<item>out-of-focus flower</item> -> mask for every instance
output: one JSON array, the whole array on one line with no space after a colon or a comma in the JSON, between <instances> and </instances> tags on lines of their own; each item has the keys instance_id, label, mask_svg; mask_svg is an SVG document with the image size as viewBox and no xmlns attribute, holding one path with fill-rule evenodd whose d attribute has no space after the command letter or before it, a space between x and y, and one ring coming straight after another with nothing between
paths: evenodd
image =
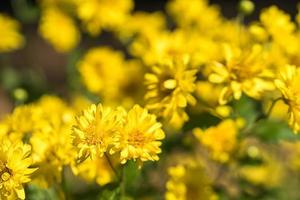
<instances>
[{"instance_id":1,"label":"out-of-focus flower","mask_svg":"<svg viewBox=\"0 0 300 200\"><path fill-rule=\"evenodd\" d=\"M195 164L179 164L175 166L169 167L168 170L169 179L166 184L166 190L165 196L166 200L179 200L194 199L198 199L217 200L218 196L214 192L211 187L210 182L208 178L205 174L203 167L200 166L194 163Z\"/></svg>"},{"instance_id":2,"label":"out-of-focus flower","mask_svg":"<svg viewBox=\"0 0 300 200\"><path fill-rule=\"evenodd\" d=\"M279 9L275 6L272 6L262 11L260 15L260 20L262 24L265 28L266 30L272 38L275 43L277 44L289 54L294 54L296 53L298 48L299 48L299 44L296 35L294 35L294 32L296 28L296 24L291 21L291 17L283 11Z\"/></svg>"},{"instance_id":3,"label":"out-of-focus flower","mask_svg":"<svg viewBox=\"0 0 300 200\"><path fill-rule=\"evenodd\" d=\"M31 149L30 145L24 144L21 142L15 142L13 143L4 137L5 138L1 138L0 147L0 172L1 176L0 183L0 195L1 199L25 199L25 193L24 189L23 184L30 182L30 177L32 173L37 169L35 168L30 168L32 163L32 159L30 155L31 153Z\"/></svg>"},{"instance_id":4,"label":"out-of-focus flower","mask_svg":"<svg viewBox=\"0 0 300 200\"><path fill-rule=\"evenodd\" d=\"M122 53L108 48L103 47L99 48L90 49L84 56L78 64L79 70L81 74L84 83L89 90L94 93L99 94L103 94L110 97L116 96L119 91L118 90L123 81L124 71L124 59Z\"/></svg>"},{"instance_id":5,"label":"out-of-focus flower","mask_svg":"<svg viewBox=\"0 0 300 200\"><path fill-rule=\"evenodd\" d=\"M207 81L197 81L196 84L196 88L195 92L197 97L201 100L198 101L200 109L205 109L203 110L208 111L214 115L222 117L228 117L232 111L230 106L226 105L219 105L218 101L219 99L220 94L222 90L222 86L216 85L213 84Z\"/></svg>"},{"instance_id":6,"label":"out-of-focus flower","mask_svg":"<svg viewBox=\"0 0 300 200\"><path fill-rule=\"evenodd\" d=\"M152 67L152 72L145 75L145 83L148 90L145 96L147 103L147 108L155 113L173 127L178 128L182 127L183 123L188 120L188 115L184 112L188 104L195 105L196 99L192 95L195 89L195 84L197 69L189 69L189 57L179 57L181 58L167 59L161 64L156 65Z\"/></svg>"},{"instance_id":7,"label":"out-of-focus flower","mask_svg":"<svg viewBox=\"0 0 300 200\"><path fill-rule=\"evenodd\" d=\"M223 44L223 50L225 63L218 62L214 62L210 67L211 67L212 72L209 76L209 80L214 83L225 84L220 96L219 101L220 104L226 104L232 96L236 100L240 99L243 92L251 97L256 98L260 98L264 92L274 90L274 86L272 81L273 75L274 77L272 70L268 69L264 63L263 56L263 51L262 46L258 45L254 45L249 51L242 51L242 49L228 45L229 44Z\"/></svg>"},{"instance_id":8,"label":"out-of-focus flower","mask_svg":"<svg viewBox=\"0 0 300 200\"><path fill-rule=\"evenodd\" d=\"M127 41L134 37L140 36L145 37L150 37L157 33L166 29L166 22L165 18L163 14L159 12L150 13L144 12L134 12L127 20L127 22L122 24L117 32L122 41ZM147 26L144 25L147 24Z\"/></svg>"},{"instance_id":9,"label":"out-of-focus flower","mask_svg":"<svg viewBox=\"0 0 300 200\"><path fill-rule=\"evenodd\" d=\"M67 52L75 48L78 43L80 39L80 33L76 26L76 25L73 19L61 10L57 8L53 7L47 7L42 11L42 15L39 26L39 31L43 38L49 42L55 49L56 50L60 52Z\"/></svg>"},{"instance_id":10,"label":"out-of-focus flower","mask_svg":"<svg viewBox=\"0 0 300 200\"><path fill-rule=\"evenodd\" d=\"M141 166L141 163L149 160L152 161L157 161L159 158L157 154L161 153L160 144L161 146L161 140L166 136L161 128L162 125L156 121L156 116L152 114L149 114L147 110L137 105L135 105L127 114L124 121L124 126L120 129L120 133L116 135L116 139L114 143L114 147L112 148L111 153L115 153L116 151L120 151L120 159L122 164L126 163L128 159L129 160L137 160Z\"/></svg>"},{"instance_id":11,"label":"out-of-focus flower","mask_svg":"<svg viewBox=\"0 0 300 200\"><path fill-rule=\"evenodd\" d=\"M113 1L109 0L78 0L77 3L77 14L79 18L83 23L83 24L86 29L90 34L95 36L99 34L102 29L114 30L122 24L126 22L127 18L129 17L129 13L133 7L133 0L117 0Z\"/></svg>"},{"instance_id":12,"label":"out-of-focus flower","mask_svg":"<svg viewBox=\"0 0 300 200\"><path fill-rule=\"evenodd\" d=\"M90 182L96 181L96 183L102 186L111 182L114 180L114 175L110 166L109 165L107 160L103 157L96 157L94 160L90 159L88 159L83 162L79 164L72 165L72 170L76 176L77 175L85 180L85 181Z\"/></svg>"},{"instance_id":13,"label":"out-of-focus flower","mask_svg":"<svg viewBox=\"0 0 300 200\"><path fill-rule=\"evenodd\" d=\"M47 124L42 127L30 137L29 141L32 146L32 157L35 165L39 166L39 170L33 178L35 183L42 187L49 187L61 182L61 174L64 166L66 166L73 162L75 158L76 153L74 148L72 144L71 135L71 128L74 121L74 114L71 108L67 107L63 101L57 97L51 96L45 96L39 100L36 104L38 106L42 109L47 120Z\"/></svg>"},{"instance_id":14,"label":"out-of-focus flower","mask_svg":"<svg viewBox=\"0 0 300 200\"><path fill-rule=\"evenodd\" d=\"M173 17L178 24L179 26L189 28L196 28L201 30L202 31L207 32L213 28L214 27L218 26L221 21L219 10L216 6L210 6L206 0L192 0L188 2L187 4L185 0L173 0L168 3L167 8L168 13ZM184 15L181 14L184 13Z\"/></svg>"},{"instance_id":15,"label":"out-of-focus flower","mask_svg":"<svg viewBox=\"0 0 300 200\"><path fill-rule=\"evenodd\" d=\"M24 39L20 32L20 26L18 22L10 17L1 13L0 14L0 53L3 52L9 52L18 49L23 46L24 42Z\"/></svg>"},{"instance_id":16,"label":"out-of-focus flower","mask_svg":"<svg viewBox=\"0 0 300 200\"><path fill-rule=\"evenodd\" d=\"M242 124L240 120L234 121L230 119L228 119L223 121L219 124L217 126L211 127L205 130L204 131L198 128L194 129L194 134L203 146L207 148L210 152L211 153L211 157L216 160L222 162L226 162L230 159L230 155L234 150L236 148L237 142L237 136L239 128Z\"/></svg>"},{"instance_id":17,"label":"out-of-focus flower","mask_svg":"<svg viewBox=\"0 0 300 200\"><path fill-rule=\"evenodd\" d=\"M16 140L21 140L27 137L35 132L39 130L39 128L43 125L45 121L42 118L42 112L39 108L32 104L28 104L30 105L24 105L16 107L11 114L5 117L0 123L0 129L5 130L5 134L11 139L13 140L18 139Z\"/></svg>"},{"instance_id":18,"label":"out-of-focus flower","mask_svg":"<svg viewBox=\"0 0 300 200\"><path fill-rule=\"evenodd\" d=\"M88 109L84 110L82 114L76 118L76 124L73 128L73 134L72 132L74 146L78 149L78 160L82 161L89 157L93 159L98 156L98 157L102 157L105 152L109 150L109 148L113 143L114 139L119 131L124 117L121 113L117 112L109 107L103 107L100 103L97 107L94 103Z\"/></svg>"},{"instance_id":19,"label":"out-of-focus flower","mask_svg":"<svg viewBox=\"0 0 300 200\"><path fill-rule=\"evenodd\" d=\"M79 69L83 82L86 86L88 90L102 98L104 103L111 106L120 105L127 107L131 107L134 102L138 102L142 98L142 94L141 89L144 89L139 84L142 80L143 75L143 71L140 62L133 60L126 61L122 53L118 51L114 51L108 48L103 47L101 48L95 48L88 51L78 64Z\"/></svg>"},{"instance_id":20,"label":"out-of-focus flower","mask_svg":"<svg viewBox=\"0 0 300 200\"><path fill-rule=\"evenodd\" d=\"M279 75L279 77L275 80L275 84L276 86L280 91L286 104L289 106L289 124L292 128L295 133L299 132L300 128L300 96L299 98L300 92L299 86L300 82L300 69L295 66L291 65L287 65L285 66L284 66Z\"/></svg>"}]
</instances>

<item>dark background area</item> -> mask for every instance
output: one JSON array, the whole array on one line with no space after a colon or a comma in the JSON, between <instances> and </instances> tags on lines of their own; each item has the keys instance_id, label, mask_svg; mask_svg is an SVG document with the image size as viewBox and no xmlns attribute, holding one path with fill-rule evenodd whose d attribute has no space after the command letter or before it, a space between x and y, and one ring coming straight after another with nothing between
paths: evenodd
<instances>
[{"instance_id":1,"label":"dark background area","mask_svg":"<svg viewBox=\"0 0 300 200\"><path fill-rule=\"evenodd\" d=\"M252 0L255 4L256 5L256 9L255 11L249 18L253 19L257 19L259 13L262 8L275 4L276 5L287 12L291 13L293 16L297 11L297 4L300 2L296 0ZM154 11L159 10L163 10L167 1L168 0L135 0L135 10ZM220 5L222 12L225 16L230 18L235 16L236 14L237 9L236 8L239 1L237 0L210 0L209 2L212 4L216 4ZM3 0L0 5L0 11L2 12L6 12L11 14L13 13L12 9L11 2L16 0ZM31 4L36 4L36 1L32 0L26 0ZM187 4L190 1L186 0Z\"/></svg>"}]
</instances>

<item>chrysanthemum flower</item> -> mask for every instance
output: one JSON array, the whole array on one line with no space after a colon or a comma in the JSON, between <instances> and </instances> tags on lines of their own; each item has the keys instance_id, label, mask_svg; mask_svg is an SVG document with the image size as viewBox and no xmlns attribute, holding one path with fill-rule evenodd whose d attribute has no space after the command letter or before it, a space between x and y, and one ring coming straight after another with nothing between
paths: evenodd
<instances>
[{"instance_id":1,"label":"chrysanthemum flower","mask_svg":"<svg viewBox=\"0 0 300 200\"><path fill-rule=\"evenodd\" d=\"M53 7L48 7L43 10L41 19L39 27L39 31L43 38L45 38L48 42L52 44L55 49L56 50L60 52L67 52L73 49L78 43L80 39L80 33L76 26L76 25L72 18L57 8Z\"/></svg>"},{"instance_id":2,"label":"chrysanthemum flower","mask_svg":"<svg viewBox=\"0 0 300 200\"><path fill-rule=\"evenodd\" d=\"M93 160L96 156L102 157L103 155L113 143L115 136L118 132L122 123L123 115L108 107L104 107L100 104L97 106L93 104L88 109L84 110L82 114L76 118L77 123L73 128L73 143L78 150L78 157L80 161L84 160L90 156Z\"/></svg>"},{"instance_id":3,"label":"chrysanthemum flower","mask_svg":"<svg viewBox=\"0 0 300 200\"><path fill-rule=\"evenodd\" d=\"M5 138L1 138L0 147L0 199L25 199L25 193L24 189L23 184L30 182L30 175L37 169L33 168L29 168L32 163L32 160L30 156L31 151L31 147L29 145L18 142L13 143Z\"/></svg>"},{"instance_id":4,"label":"chrysanthemum flower","mask_svg":"<svg viewBox=\"0 0 300 200\"><path fill-rule=\"evenodd\" d=\"M147 108L152 111L156 113L159 117L163 117L170 125L176 128L180 128L183 124L188 118L188 117L184 110L188 104L194 105L196 103L196 99L191 94L195 89L195 85L196 75L197 69L188 69L188 64L189 60L187 56L179 59L167 60L163 63L159 65L152 67L152 73L147 73L145 76L145 82L148 90L144 98L147 100Z\"/></svg>"},{"instance_id":5,"label":"chrysanthemum flower","mask_svg":"<svg viewBox=\"0 0 300 200\"><path fill-rule=\"evenodd\" d=\"M289 109L289 124L292 128L295 133L299 132L300 128L300 86L299 88L300 82L300 69L295 66L290 65L286 65L282 70L279 75L278 79L275 80L275 84L282 94L284 100L287 105L288 103Z\"/></svg>"},{"instance_id":6,"label":"chrysanthemum flower","mask_svg":"<svg viewBox=\"0 0 300 200\"><path fill-rule=\"evenodd\" d=\"M23 46L24 40L23 36L21 35L19 31L20 27L19 23L13 19L5 15L0 13L0 53L3 52L8 52L19 48Z\"/></svg>"},{"instance_id":7,"label":"chrysanthemum flower","mask_svg":"<svg viewBox=\"0 0 300 200\"><path fill-rule=\"evenodd\" d=\"M272 91L274 87L272 80L273 74L271 70L267 68L267 65L264 65L263 55L263 51L261 45L255 45L248 51L242 51L242 49L228 45L224 43L223 48L225 63L218 62L214 62L211 68L212 72L209 76L209 80L214 83L225 84L219 98L219 104L226 104L232 97L237 100L240 99L243 92L251 97L256 98L260 98L263 93L267 91Z\"/></svg>"},{"instance_id":8,"label":"chrysanthemum flower","mask_svg":"<svg viewBox=\"0 0 300 200\"><path fill-rule=\"evenodd\" d=\"M156 161L159 159L158 155L161 151L160 147L161 143L160 141L166 136L161 128L162 125L156 121L156 116L152 114L149 114L147 110L135 105L127 114L124 121L124 125L121 129L115 140L114 145L110 152L115 153L116 151L120 151L120 159L122 164L126 163L128 159L129 160L136 160L140 163L150 160L151 161Z\"/></svg>"}]
</instances>

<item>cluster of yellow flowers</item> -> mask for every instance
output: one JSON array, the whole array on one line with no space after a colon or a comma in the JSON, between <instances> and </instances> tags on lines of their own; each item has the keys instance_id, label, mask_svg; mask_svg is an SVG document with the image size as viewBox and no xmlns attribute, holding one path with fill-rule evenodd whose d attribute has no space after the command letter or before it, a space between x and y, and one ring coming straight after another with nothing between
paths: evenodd
<instances>
[{"instance_id":1,"label":"cluster of yellow flowers","mask_svg":"<svg viewBox=\"0 0 300 200\"><path fill-rule=\"evenodd\" d=\"M158 161L163 150L162 139L179 138L181 145L193 145L192 151L186 160L185 155L181 155L172 162L173 157L162 159L166 162L165 199L170 200L201 199L219 199L212 182L218 182L218 186L226 189L227 185L219 181L223 171L219 169L210 169L210 165L225 166L227 174L240 177L256 185L276 186L283 176L281 172L284 167L278 165L275 159L263 148L259 149L262 145L249 136L262 119L272 118L286 122L294 133L300 132L300 11L294 22L290 15L275 6L271 6L262 10L258 20L245 25L241 20L252 11L254 5L248 0L242 0L239 16L234 20L224 18L218 7L204 0L169 0L166 6L166 13L134 11L134 4L132 0L42 0L37 3L41 10L37 33L59 53L70 53L80 47L81 37L100 37L103 31L110 32L124 47L124 51L114 49L108 46L94 46L86 50L79 58L74 68L88 96L93 96L96 101L89 101L83 96L71 98L67 101L55 96L46 95L33 102L15 107L12 112L0 120L0 199L25 199L24 185L29 182L43 188L49 188L64 181L65 169L70 169L74 174L89 182L95 181L101 186L114 181L123 181L119 174L120 168L131 162L136 163L140 169L145 161ZM26 43L20 31L20 24L9 16L0 13L0 53L6 53L20 48ZM237 104L244 99L260 104L262 114L255 119L245 119L239 112ZM245 155L252 159L259 159L264 163L259 167L248 165L240 167L237 161ZM214 119L216 123L202 123L199 116L204 115ZM285 149L293 147L300 149L299 144L284 143L279 145ZM277 175L267 185L266 180L275 171ZM290 158L298 170L300 165L295 157Z\"/></svg>"}]
</instances>

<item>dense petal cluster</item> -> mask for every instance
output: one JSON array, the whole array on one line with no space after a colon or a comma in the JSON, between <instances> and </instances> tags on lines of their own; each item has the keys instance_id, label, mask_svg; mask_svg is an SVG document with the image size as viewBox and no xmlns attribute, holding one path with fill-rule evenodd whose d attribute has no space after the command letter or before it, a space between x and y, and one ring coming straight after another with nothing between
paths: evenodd
<instances>
[{"instance_id":1,"label":"dense petal cluster","mask_svg":"<svg viewBox=\"0 0 300 200\"><path fill-rule=\"evenodd\" d=\"M30 145L24 144L21 142L13 142L5 138L1 138L0 147L0 174L1 178L0 183L0 195L1 199L25 199L25 193L24 189L23 184L30 182L30 177L37 168L29 168L32 164L31 149Z\"/></svg>"},{"instance_id":2,"label":"dense petal cluster","mask_svg":"<svg viewBox=\"0 0 300 200\"><path fill-rule=\"evenodd\" d=\"M289 107L289 123L290 125L296 133L300 130L300 91L299 87L300 81L300 69L295 66L290 65L286 65L280 73L278 79L275 80L275 84L282 94L283 98L285 102Z\"/></svg>"},{"instance_id":3,"label":"dense petal cluster","mask_svg":"<svg viewBox=\"0 0 300 200\"><path fill-rule=\"evenodd\" d=\"M155 161L159 159L157 155L161 152L160 146L161 144L160 140L164 139L164 133L161 128L161 124L156 121L156 116L149 114L147 110L142 108L137 105L132 108L128 113L122 108L118 108L114 110L108 107L104 107L100 104L97 106L93 104L89 109L85 110L81 116L77 117L77 124L73 128L73 144L77 147L79 160L82 161L89 157L93 160L97 157L102 157L104 153L109 152L113 154L119 151L120 155L120 161L123 165L128 160L138 160L143 162L148 160Z\"/></svg>"},{"instance_id":4,"label":"dense petal cluster","mask_svg":"<svg viewBox=\"0 0 300 200\"><path fill-rule=\"evenodd\" d=\"M158 65L152 67L152 72L145 74L145 83L147 87L147 93L145 94L145 98L147 102L147 108L156 113L160 117L161 117L174 127L178 128L182 127L183 123L188 120L188 116L185 112L185 108L186 108L188 104L194 105L196 103L196 99L193 97L192 93L195 89L195 83L197 70L195 69L189 68L189 57L181 57L177 59L166 60L162 64Z\"/></svg>"}]
</instances>

